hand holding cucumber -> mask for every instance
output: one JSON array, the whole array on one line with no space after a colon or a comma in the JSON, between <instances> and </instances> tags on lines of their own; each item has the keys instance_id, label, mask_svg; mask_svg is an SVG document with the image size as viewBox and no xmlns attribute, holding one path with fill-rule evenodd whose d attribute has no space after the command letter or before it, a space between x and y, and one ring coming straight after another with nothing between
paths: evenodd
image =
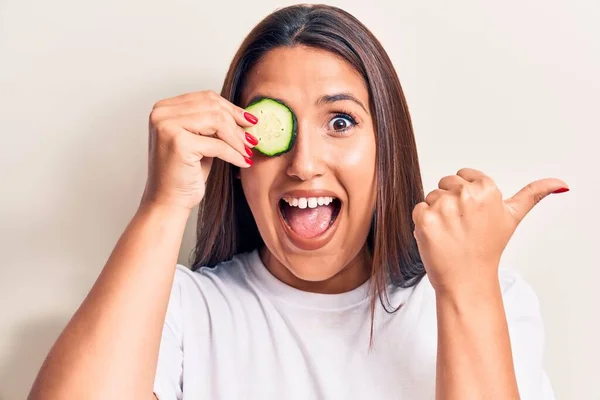
<instances>
[{"instance_id":1,"label":"hand holding cucumber","mask_svg":"<svg viewBox=\"0 0 600 400\"><path fill-rule=\"evenodd\" d=\"M178 96L160 101L155 104L150 114L149 135L149 157L148 176L142 203L179 207L190 210L202 200L205 190L205 183L211 168L213 158L217 157L241 168L246 168L252 165L250 148L259 143L253 136L246 133L246 129L258 123L256 117L211 91L203 91Z\"/></svg>"}]
</instances>

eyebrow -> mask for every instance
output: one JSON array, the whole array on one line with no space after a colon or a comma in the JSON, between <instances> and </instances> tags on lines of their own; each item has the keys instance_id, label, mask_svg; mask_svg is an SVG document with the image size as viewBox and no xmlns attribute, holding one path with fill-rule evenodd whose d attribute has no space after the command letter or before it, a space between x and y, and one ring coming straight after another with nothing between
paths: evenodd
<instances>
[{"instance_id":1,"label":"eyebrow","mask_svg":"<svg viewBox=\"0 0 600 400\"><path fill-rule=\"evenodd\" d=\"M351 101L359 105L368 115L369 113L363 104L363 103L350 93L344 92L346 93L340 93L329 95L323 95L316 101L315 105L331 104L340 101ZM250 100L247 103L244 108L248 107L248 105L258 102L260 100L268 98L273 99L287 105L286 102L281 99L267 96L260 94L255 96Z\"/></svg>"},{"instance_id":2,"label":"eyebrow","mask_svg":"<svg viewBox=\"0 0 600 400\"><path fill-rule=\"evenodd\" d=\"M350 93L338 93L331 95L323 95L317 100L316 105L329 104L334 103L338 101L351 101L359 105L368 115L368 112L363 103Z\"/></svg>"}]
</instances>

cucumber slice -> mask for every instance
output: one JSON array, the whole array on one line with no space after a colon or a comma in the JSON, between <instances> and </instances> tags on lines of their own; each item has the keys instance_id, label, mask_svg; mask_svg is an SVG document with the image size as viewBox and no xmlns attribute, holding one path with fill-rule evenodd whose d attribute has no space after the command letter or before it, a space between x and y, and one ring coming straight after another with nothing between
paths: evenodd
<instances>
[{"instance_id":1,"label":"cucumber slice","mask_svg":"<svg viewBox=\"0 0 600 400\"><path fill-rule=\"evenodd\" d=\"M256 125L247 129L247 131L258 139L259 143L255 148L266 156L276 156L288 152L293 146L296 136L296 117L290 108L280 101L269 98L262 98L249 105L246 110L256 116L259 120Z\"/></svg>"}]
</instances>

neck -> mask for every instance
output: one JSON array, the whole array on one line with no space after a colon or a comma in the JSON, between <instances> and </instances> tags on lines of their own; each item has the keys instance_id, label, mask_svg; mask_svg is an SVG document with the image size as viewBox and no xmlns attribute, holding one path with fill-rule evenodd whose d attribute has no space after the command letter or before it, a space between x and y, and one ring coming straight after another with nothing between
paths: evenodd
<instances>
[{"instance_id":1,"label":"neck","mask_svg":"<svg viewBox=\"0 0 600 400\"><path fill-rule=\"evenodd\" d=\"M264 246L259 251L262 262L270 272L273 275L281 281L294 288L308 292L328 294L336 294L350 291L358 287L367 281L370 277L372 261L372 256L366 243L363 247L353 259L346 263L340 271L328 279L320 281L309 281L301 279L292 273L290 269L283 264ZM309 262L315 262L314 259Z\"/></svg>"}]
</instances>

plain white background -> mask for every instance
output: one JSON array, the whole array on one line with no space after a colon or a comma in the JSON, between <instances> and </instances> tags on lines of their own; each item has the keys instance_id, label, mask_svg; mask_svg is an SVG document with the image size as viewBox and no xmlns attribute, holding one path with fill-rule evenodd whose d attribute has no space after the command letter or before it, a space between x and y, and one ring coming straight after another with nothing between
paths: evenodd
<instances>
[{"instance_id":1,"label":"plain white background","mask_svg":"<svg viewBox=\"0 0 600 400\"><path fill-rule=\"evenodd\" d=\"M229 62L246 33L267 13L292 2L275 0L247 2L207 1L150 1L0 0L0 352L0 400L23 399L49 347L89 290L118 238L137 206L146 174L147 118L153 103L161 98L203 89L219 90ZM568 181L572 191L544 199L523 222L505 252L502 265L519 270L534 287L540 299L547 332L546 366L559 399L600 399L600 358L598 230L599 169L600 45L600 5L597 0L555 1L529 0L494 2L460 1L399 1L333 1L358 17L380 38L397 68L413 117L426 191L433 190L439 179L465 166L481 169L492 176L507 197L533 179L554 176ZM193 241L194 220L190 221L179 260L186 264Z\"/></svg>"}]
</instances>

